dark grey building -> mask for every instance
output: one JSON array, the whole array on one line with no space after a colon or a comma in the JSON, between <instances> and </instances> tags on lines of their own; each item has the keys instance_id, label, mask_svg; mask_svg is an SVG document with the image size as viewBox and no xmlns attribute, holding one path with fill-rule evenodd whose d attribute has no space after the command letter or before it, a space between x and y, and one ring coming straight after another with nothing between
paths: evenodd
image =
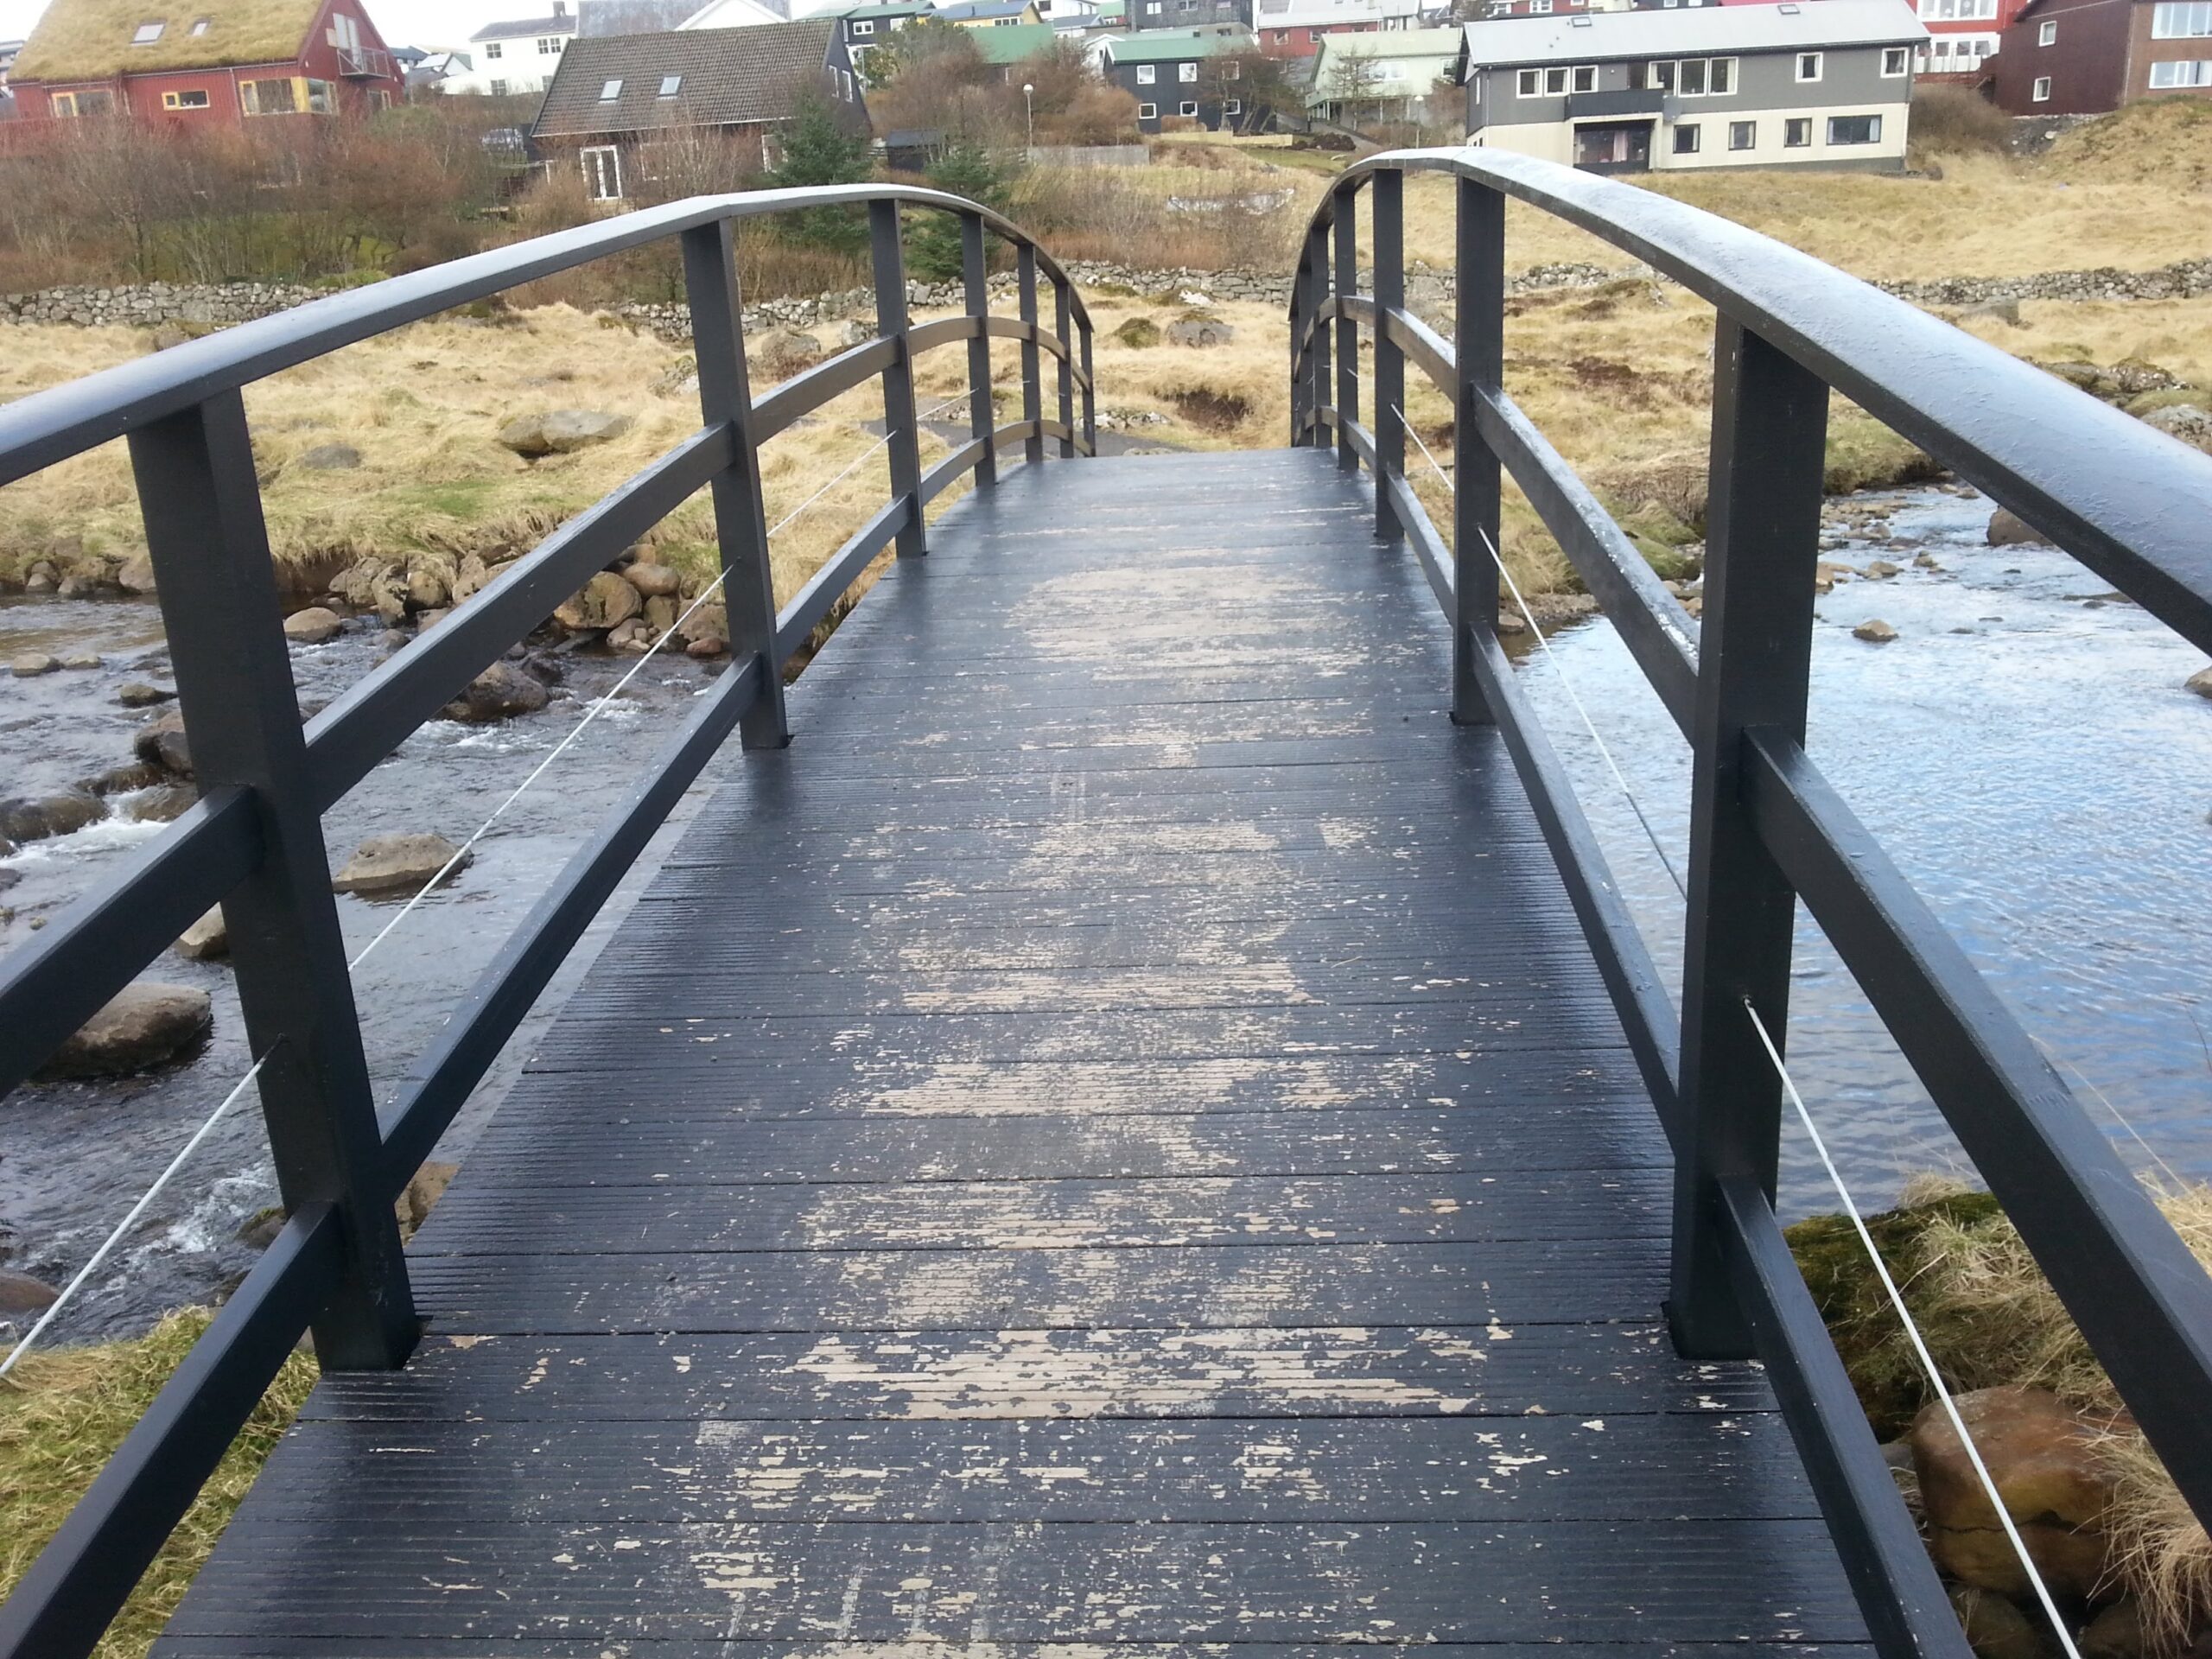
<instances>
[{"instance_id":1,"label":"dark grey building","mask_svg":"<svg viewBox=\"0 0 2212 1659\"><path fill-rule=\"evenodd\" d=\"M1914 58L1929 36L1904 0L1782 0L1782 3L1633 10L1466 24L1461 63L1469 142L1605 172L1757 166L1895 171L1904 166Z\"/></svg>"},{"instance_id":2,"label":"dark grey building","mask_svg":"<svg viewBox=\"0 0 2212 1659\"><path fill-rule=\"evenodd\" d=\"M1246 109L1236 63L1229 60L1257 49L1249 29L1230 26L1175 31L1154 30L1110 38L1103 48L1101 68L1105 79L1137 99L1140 130L1156 134L1167 120L1191 119L1212 130L1236 124Z\"/></svg>"},{"instance_id":3,"label":"dark grey building","mask_svg":"<svg viewBox=\"0 0 2212 1659\"><path fill-rule=\"evenodd\" d=\"M1178 29L1220 25L1254 26L1254 0L1128 0L1128 26L1134 29Z\"/></svg>"}]
</instances>

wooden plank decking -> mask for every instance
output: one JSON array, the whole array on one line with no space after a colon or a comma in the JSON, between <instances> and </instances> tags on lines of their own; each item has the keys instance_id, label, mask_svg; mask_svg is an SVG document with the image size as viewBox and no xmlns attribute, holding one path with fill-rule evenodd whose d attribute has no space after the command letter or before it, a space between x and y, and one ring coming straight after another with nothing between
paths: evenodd
<instances>
[{"instance_id":1,"label":"wooden plank decking","mask_svg":"<svg viewBox=\"0 0 2212 1659\"><path fill-rule=\"evenodd\" d=\"M1027 469L947 517L929 557L887 575L792 693L793 747L749 760L692 828L562 1016L411 1253L429 1334L405 1373L328 1379L277 1453L156 1651L168 1656L614 1656L959 1655L1302 1659L1352 1643L1476 1645L1491 1659L1555 1643L1625 1656L1853 1648L1865 1636L1783 1428L1755 1368L1678 1362L1656 1319L1666 1260L1666 1151L1501 743L1446 719L1446 638L1409 554L1371 541L1368 492L1311 451L1109 461Z\"/></svg>"}]
</instances>

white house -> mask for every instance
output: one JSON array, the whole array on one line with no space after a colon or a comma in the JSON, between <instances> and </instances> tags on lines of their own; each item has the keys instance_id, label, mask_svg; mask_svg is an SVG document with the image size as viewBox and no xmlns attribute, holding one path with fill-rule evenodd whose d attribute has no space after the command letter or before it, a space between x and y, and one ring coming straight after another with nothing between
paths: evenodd
<instances>
[{"instance_id":1,"label":"white house","mask_svg":"<svg viewBox=\"0 0 2212 1659\"><path fill-rule=\"evenodd\" d=\"M1332 121L1352 124L1363 121L1424 119L1433 115L1449 121L1457 116L1458 94L1434 98L1440 79L1457 71L1463 38L1459 29L1393 29L1370 32L1329 33L1320 36L1307 103L1308 111Z\"/></svg>"},{"instance_id":2,"label":"white house","mask_svg":"<svg viewBox=\"0 0 2212 1659\"><path fill-rule=\"evenodd\" d=\"M578 25L565 0L552 0L552 14L490 22L471 36L467 50L467 69L450 73L438 84L440 92L461 95L515 96L541 94L550 82L569 43L576 38Z\"/></svg>"},{"instance_id":3,"label":"white house","mask_svg":"<svg viewBox=\"0 0 2212 1659\"><path fill-rule=\"evenodd\" d=\"M760 0L709 0L677 26L685 30L716 29L758 26L786 21L782 15Z\"/></svg>"}]
</instances>

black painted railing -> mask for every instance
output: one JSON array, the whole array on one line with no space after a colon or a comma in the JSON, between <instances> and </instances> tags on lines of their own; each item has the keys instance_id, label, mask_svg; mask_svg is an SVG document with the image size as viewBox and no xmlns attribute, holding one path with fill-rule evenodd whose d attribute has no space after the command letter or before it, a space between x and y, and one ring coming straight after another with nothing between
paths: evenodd
<instances>
[{"instance_id":1,"label":"black painted railing","mask_svg":"<svg viewBox=\"0 0 2212 1659\"><path fill-rule=\"evenodd\" d=\"M0 964L0 1095L14 1088L207 910L220 902L288 1221L0 1611L0 1656L60 1659L89 1652L307 1329L326 1370L388 1369L404 1363L419 1334L393 1203L655 830L734 728L750 749L787 741L781 671L879 552L925 553L925 506L969 471L988 487L1015 443L1028 462L1096 453L1091 321L1069 277L1011 222L971 202L924 188L855 186L701 198L600 222L347 292L0 407L0 486L118 437L127 438L200 799L155 842ZM301 728L241 390L273 372L524 283L671 238L681 241L703 416L699 431L548 537L435 630L410 645ZM485 668L702 486L712 494L733 661L713 690L501 948L385 1113L375 1109L327 861L321 816ZM877 334L755 397L747 374L734 232L741 219L839 205L865 212L871 229ZM874 378L882 383L892 496L780 612L773 602L759 448L813 410ZM952 212L962 225L965 315L911 326L900 235L902 207ZM912 363L927 349L967 344L970 436L926 473L920 469ZM1015 251L1019 319L988 315L987 238L994 233ZM990 340L1018 343L1022 416L995 426ZM1055 359L1057 417L1044 411L1044 355ZM1039 322L1039 273L1055 289L1053 324Z\"/></svg>"},{"instance_id":2,"label":"black painted railing","mask_svg":"<svg viewBox=\"0 0 2212 1659\"><path fill-rule=\"evenodd\" d=\"M1764 1361L1873 1636L1884 1653L1966 1656L1965 1642L1778 1226L1773 1206L1783 1092L1758 1030L1785 1031L1795 904L1803 899L2018 1229L2198 1517L2212 1520L2212 1282L2019 1025L1804 751L1827 404L1838 391L2022 518L2191 642L2212 649L2212 459L1812 257L1668 198L1556 165L1495 151L1453 149L1382 154L1340 175L1309 225L1291 301L1294 444L1334 444L1343 467L1373 472L1378 533L1408 539L1452 625L1455 719L1497 725L1531 799L1677 1160L1669 1324L1685 1356ZM1694 621L1502 385L1505 201L1514 197L1621 247L1716 307L1715 375L1702 622ZM1510 474L1595 596L1694 752L1682 997L1679 1019L1567 781L1496 639L1502 474ZM1404 308L1402 226L1406 177L1440 174L1457 191L1456 340L1448 342ZM1407 480L1403 380L1409 360L1451 401L1456 422L1452 539L1447 547ZM1357 293L1357 200L1368 195L1374 290Z\"/></svg>"}]
</instances>

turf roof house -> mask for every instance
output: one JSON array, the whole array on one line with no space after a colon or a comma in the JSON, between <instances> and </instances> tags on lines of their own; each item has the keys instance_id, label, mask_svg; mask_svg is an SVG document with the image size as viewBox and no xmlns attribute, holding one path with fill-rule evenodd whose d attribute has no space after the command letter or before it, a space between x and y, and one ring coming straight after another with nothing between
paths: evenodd
<instances>
[{"instance_id":1,"label":"turf roof house","mask_svg":"<svg viewBox=\"0 0 2212 1659\"><path fill-rule=\"evenodd\" d=\"M404 92L398 67L357 0L53 0L16 58L9 82L22 118L63 119L123 112L142 118L235 126L270 118L361 114L389 106Z\"/></svg>"},{"instance_id":2,"label":"turf roof house","mask_svg":"<svg viewBox=\"0 0 2212 1659\"><path fill-rule=\"evenodd\" d=\"M654 146L672 134L712 130L757 145L760 166L772 166L778 156L777 133L797 118L810 99L821 99L848 129L864 137L870 130L861 88L835 20L824 17L743 28L577 40L566 53L532 128L531 137L556 166L560 151L575 156L594 200L624 200L652 173Z\"/></svg>"},{"instance_id":3,"label":"turf roof house","mask_svg":"<svg viewBox=\"0 0 2212 1659\"><path fill-rule=\"evenodd\" d=\"M1914 62L1929 35L1903 0L1782 0L1782 3L1586 14L1467 23L1459 77L1464 86L1468 141L1605 173L1764 166L1896 172L1904 168Z\"/></svg>"}]
</instances>

